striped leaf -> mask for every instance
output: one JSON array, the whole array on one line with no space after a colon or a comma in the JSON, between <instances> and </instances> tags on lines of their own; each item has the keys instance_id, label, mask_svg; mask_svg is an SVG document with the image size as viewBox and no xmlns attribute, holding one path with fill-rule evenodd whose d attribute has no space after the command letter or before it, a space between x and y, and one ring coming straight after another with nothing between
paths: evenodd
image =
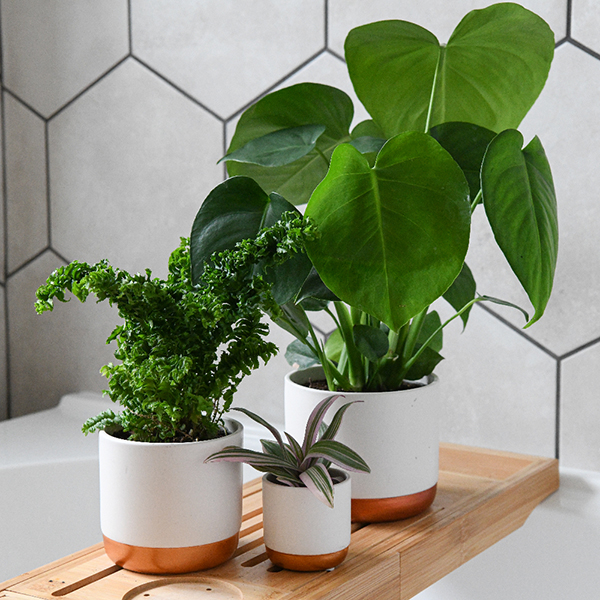
<instances>
[{"instance_id":1,"label":"striped leaf","mask_svg":"<svg viewBox=\"0 0 600 600\"><path fill-rule=\"evenodd\" d=\"M358 454L342 443L334 440L321 440L313 445L305 457L305 464L311 459L325 459L337 465L346 470L360 472L370 472L370 469L366 463Z\"/></svg>"},{"instance_id":2,"label":"striped leaf","mask_svg":"<svg viewBox=\"0 0 600 600\"><path fill-rule=\"evenodd\" d=\"M333 483L330 475L327 469L324 465L317 463L300 474L300 478L304 484L318 499L331 508L334 506L334 494Z\"/></svg>"},{"instance_id":3,"label":"striped leaf","mask_svg":"<svg viewBox=\"0 0 600 600\"><path fill-rule=\"evenodd\" d=\"M294 467L288 461L273 455L233 446L229 446L218 452L213 454L206 459L205 462L221 461L230 462L242 462L250 465L258 470L259 467L276 468L278 467L287 470Z\"/></svg>"},{"instance_id":4,"label":"striped leaf","mask_svg":"<svg viewBox=\"0 0 600 600\"><path fill-rule=\"evenodd\" d=\"M283 448L284 444L283 440L278 430L258 415L248 410L248 409L237 407L233 409L246 415L259 424L263 426L268 429L276 440L279 445Z\"/></svg>"},{"instance_id":5,"label":"striped leaf","mask_svg":"<svg viewBox=\"0 0 600 600\"><path fill-rule=\"evenodd\" d=\"M291 450L287 445L282 448L279 444L271 440L260 439L261 445L265 454L273 455L287 462L292 466L297 466L298 461Z\"/></svg>"},{"instance_id":6,"label":"striped leaf","mask_svg":"<svg viewBox=\"0 0 600 600\"><path fill-rule=\"evenodd\" d=\"M337 411L332 420L330 424L320 438L322 440L333 440L337 434L342 421L343 416L348 408L355 402L363 402L358 400L356 400L345 404Z\"/></svg>"},{"instance_id":7,"label":"striped leaf","mask_svg":"<svg viewBox=\"0 0 600 600\"><path fill-rule=\"evenodd\" d=\"M332 395L321 401L313 410L307 422L304 440L302 447L303 453L306 455L310 447L316 442L324 416L327 411L330 407L340 396L338 395Z\"/></svg>"},{"instance_id":8,"label":"striped leaf","mask_svg":"<svg viewBox=\"0 0 600 600\"><path fill-rule=\"evenodd\" d=\"M298 463L302 462L304 458L304 454L301 446L299 443L292 435L285 432L287 438L291 449Z\"/></svg>"}]
</instances>

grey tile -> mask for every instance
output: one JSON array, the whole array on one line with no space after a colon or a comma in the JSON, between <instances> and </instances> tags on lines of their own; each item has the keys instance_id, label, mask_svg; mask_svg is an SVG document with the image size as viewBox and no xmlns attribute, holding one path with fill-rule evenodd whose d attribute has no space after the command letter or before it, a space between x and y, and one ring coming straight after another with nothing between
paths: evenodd
<instances>
[{"instance_id":1,"label":"grey tile","mask_svg":"<svg viewBox=\"0 0 600 600\"><path fill-rule=\"evenodd\" d=\"M37 316L34 307L36 289L43 284L52 271L61 264L54 254L48 251L11 277L7 284L7 295L9 322L10 375L12 416L18 416L51 407L66 393L85 390L100 391L106 387L106 381L99 373L100 368L112 360L115 342L109 346L104 343L112 330L120 321L116 311L105 304L96 304L92 298L85 305L76 300L64 304L58 303L53 312Z\"/></svg>"},{"instance_id":2,"label":"grey tile","mask_svg":"<svg viewBox=\"0 0 600 600\"><path fill-rule=\"evenodd\" d=\"M8 241L8 272L12 272L42 250L48 246L48 222L45 137L45 124L41 119L9 94L5 94L4 108L5 114L7 233Z\"/></svg>"},{"instance_id":3,"label":"grey tile","mask_svg":"<svg viewBox=\"0 0 600 600\"><path fill-rule=\"evenodd\" d=\"M324 46L324 0L287 0L283 3L272 0L206 0L202 2L187 0L175 3L162 0L132 0L133 53L223 118L227 118L273 85Z\"/></svg>"},{"instance_id":4,"label":"grey tile","mask_svg":"<svg viewBox=\"0 0 600 600\"><path fill-rule=\"evenodd\" d=\"M571 36L575 40L591 49L597 53L600 53L600 7L596 0L572 0Z\"/></svg>"},{"instance_id":5,"label":"grey tile","mask_svg":"<svg viewBox=\"0 0 600 600\"><path fill-rule=\"evenodd\" d=\"M556 361L528 341L476 306L464 333L458 319L445 329L443 355L445 359L436 369L443 388L441 419L441 440L536 455L555 456ZM439 310L446 311L443 305Z\"/></svg>"},{"instance_id":6,"label":"grey tile","mask_svg":"<svg viewBox=\"0 0 600 600\"><path fill-rule=\"evenodd\" d=\"M135 272L150 268L159 276L166 276L168 255L179 243L180 236L189 236L194 216L206 195L222 178L222 168L216 164L222 150L222 125L214 118L134 60L129 59L49 123L52 246L68 258L93 262L105 258L121 268Z\"/></svg>"},{"instance_id":7,"label":"grey tile","mask_svg":"<svg viewBox=\"0 0 600 600\"><path fill-rule=\"evenodd\" d=\"M425 2L415 2L411 0L371 0L367 2L360 0L329 0L329 47L338 54L343 55L343 46L346 35L352 28L375 21L393 19L403 20L415 23L434 33L441 43L445 43L460 20L471 10L483 8L495 3L493 0L461 0L450 2L443 0L436 0ZM557 40L566 36L567 0L523 0L518 3L534 12L546 20L553 30Z\"/></svg>"},{"instance_id":8,"label":"grey tile","mask_svg":"<svg viewBox=\"0 0 600 600\"><path fill-rule=\"evenodd\" d=\"M7 363L6 340L6 316L5 305L6 301L5 286L0 284L0 421L8 417L8 401L7 378L7 372L6 367Z\"/></svg>"},{"instance_id":9,"label":"grey tile","mask_svg":"<svg viewBox=\"0 0 600 600\"><path fill-rule=\"evenodd\" d=\"M36 0L2 0L3 75L5 85L28 104L47 117L67 102L128 53L128 17L126 0L55 0L51 2L40 2Z\"/></svg>"},{"instance_id":10,"label":"grey tile","mask_svg":"<svg viewBox=\"0 0 600 600\"><path fill-rule=\"evenodd\" d=\"M563 466L600 471L600 368L600 342L564 360L561 369L561 412L560 459Z\"/></svg>"}]
</instances>

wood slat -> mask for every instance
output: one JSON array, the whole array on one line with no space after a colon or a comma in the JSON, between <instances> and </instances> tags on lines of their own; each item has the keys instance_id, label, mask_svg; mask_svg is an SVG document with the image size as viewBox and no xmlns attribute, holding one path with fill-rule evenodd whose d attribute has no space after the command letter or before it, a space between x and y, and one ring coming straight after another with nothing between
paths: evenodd
<instances>
[{"instance_id":1,"label":"wood slat","mask_svg":"<svg viewBox=\"0 0 600 600\"><path fill-rule=\"evenodd\" d=\"M223 565L197 574L167 577L137 574L115 567L105 555L100 545L87 549L0 585L0 599L23 600L38 598L49 600L133 600L158 587L175 599L189 586L197 586L199 599L204 596L203 589L211 589L212 598L236 597L252 600L329 600L394 599L407 600L522 525L534 507L558 487L558 464L556 460L442 443L440 451L440 475L437 497L430 509L421 515L398 522L353 526L352 541L347 560L332 572L294 573L275 568L266 557L262 534L262 510L261 479L244 485L243 522L239 546L233 558Z\"/></svg>"}]
</instances>

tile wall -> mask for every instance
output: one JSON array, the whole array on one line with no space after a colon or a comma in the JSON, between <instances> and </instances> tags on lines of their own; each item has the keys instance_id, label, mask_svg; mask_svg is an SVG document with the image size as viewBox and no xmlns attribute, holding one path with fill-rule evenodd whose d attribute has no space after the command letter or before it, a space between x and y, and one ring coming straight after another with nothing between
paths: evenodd
<instances>
[{"instance_id":1,"label":"tile wall","mask_svg":"<svg viewBox=\"0 0 600 600\"><path fill-rule=\"evenodd\" d=\"M217 166L242 110L266 92L301 81L324 82L344 89L355 101L357 122L367 117L351 89L343 60L343 41L350 28L374 20L397 18L417 22L445 40L465 12L491 4L483 0L369 0L52 0L0 0L2 60L2 207L0 233L0 418L14 417L55 405L63 393L84 389L101 390L104 383L97 371L113 354L103 342L117 321L115 312L103 305L71 303L59 306L52 315L37 316L33 310L34 291L54 268L73 259L95 261L104 258L128 270L152 269L158 276L166 274L166 259L181 235L188 235L194 214L208 192L225 177L222 166ZM443 364L437 370L446 387L443 421L443 439L523 452L560 456L564 464L600 471L600 252L598 248L600 163L600 6L593 0L527 0L522 3L545 18L556 33L557 51L548 84L521 128L527 139L536 134L542 139L553 168L559 202L561 245L554 292L544 320L526 331L513 313L475 307L469 328L462 334L458 325L447 330ZM468 258L481 292L525 303L484 226L478 226ZM289 369L281 354L243 383L237 402L282 422L282 375ZM272 338L284 349L290 337L273 327Z\"/></svg>"}]
</instances>

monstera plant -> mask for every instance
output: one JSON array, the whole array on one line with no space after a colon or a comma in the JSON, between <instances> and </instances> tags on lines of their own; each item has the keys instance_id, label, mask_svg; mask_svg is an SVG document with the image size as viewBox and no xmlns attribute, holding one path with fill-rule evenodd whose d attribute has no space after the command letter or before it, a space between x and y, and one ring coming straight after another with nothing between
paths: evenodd
<instances>
[{"instance_id":1,"label":"monstera plant","mask_svg":"<svg viewBox=\"0 0 600 600\"><path fill-rule=\"evenodd\" d=\"M199 278L210 255L254 236L296 205L307 203L303 216L319 233L305 242L305 251L262 276L272 283L272 296L280 308L275 319L298 338L288 350L289 359L304 366L322 363L330 390L396 390L405 379L416 379L431 373L441 359L442 329L446 325L429 305L443 296L466 325L470 309L475 302L501 300L478 294L473 276L465 262L474 210L484 210L497 243L535 308L531 318L525 313L527 327L543 316L551 292L558 249L556 198L550 168L540 140L536 136L526 144L517 128L536 100L547 79L554 52L554 35L542 18L514 3L501 3L467 13L444 46L431 32L415 24L398 20L376 22L351 30L345 42L346 63L356 94L372 118L351 128L354 111L351 99L341 90L322 84L304 83L281 89L262 98L242 114L225 158L231 178L216 188L201 207L194 224L191 241L194 278ZM325 346L318 340L305 311L326 310L338 327Z\"/></svg>"}]
</instances>

